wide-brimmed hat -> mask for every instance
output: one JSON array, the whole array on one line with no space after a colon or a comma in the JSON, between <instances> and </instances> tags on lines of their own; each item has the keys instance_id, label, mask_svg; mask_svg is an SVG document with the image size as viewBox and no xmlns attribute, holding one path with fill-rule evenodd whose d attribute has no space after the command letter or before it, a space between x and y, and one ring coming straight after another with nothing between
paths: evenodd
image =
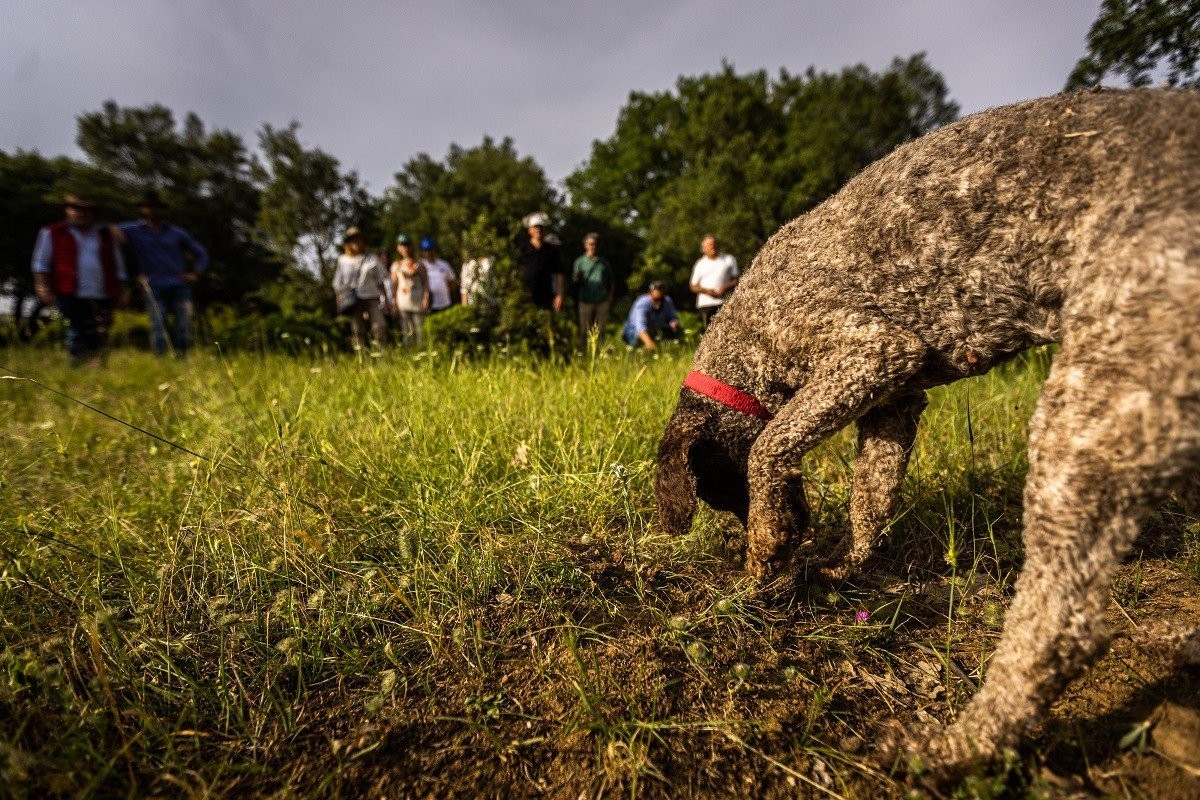
<instances>
[{"instance_id":1,"label":"wide-brimmed hat","mask_svg":"<svg viewBox=\"0 0 1200 800\"><path fill-rule=\"evenodd\" d=\"M164 201L158 191L151 189L144 192L138 203L138 208L143 208L147 207L151 208L164 209L168 208L168 204Z\"/></svg>"},{"instance_id":2,"label":"wide-brimmed hat","mask_svg":"<svg viewBox=\"0 0 1200 800\"><path fill-rule=\"evenodd\" d=\"M84 209L90 209L94 210L96 206L92 200L81 194L75 193L68 193L64 195L61 205L64 207L72 207Z\"/></svg>"},{"instance_id":3,"label":"wide-brimmed hat","mask_svg":"<svg viewBox=\"0 0 1200 800\"><path fill-rule=\"evenodd\" d=\"M550 224L550 220L547 215L542 212L538 211L526 215L523 221L525 227L548 227Z\"/></svg>"},{"instance_id":4,"label":"wide-brimmed hat","mask_svg":"<svg viewBox=\"0 0 1200 800\"><path fill-rule=\"evenodd\" d=\"M342 238L343 242L347 242L355 238L365 238L361 229L356 226L351 226L346 229Z\"/></svg>"}]
</instances>

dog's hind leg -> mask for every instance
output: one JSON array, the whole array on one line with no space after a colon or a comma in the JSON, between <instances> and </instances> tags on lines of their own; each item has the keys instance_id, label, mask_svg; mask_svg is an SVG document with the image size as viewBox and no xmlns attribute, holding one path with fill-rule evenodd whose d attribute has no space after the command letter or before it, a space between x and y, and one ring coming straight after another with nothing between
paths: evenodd
<instances>
[{"instance_id":1,"label":"dog's hind leg","mask_svg":"<svg viewBox=\"0 0 1200 800\"><path fill-rule=\"evenodd\" d=\"M1134 313L1117 317L1089 314L1090 329L1072 335L1058 355L1031 424L1029 470L1025 493L1025 563L1016 585L1016 594L983 685L955 723L915 750L936 777L953 778L978 759L988 759L1015 743L1041 718L1064 687L1108 644L1105 617L1113 575L1151 510L1200 464L1200 367L1187 339L1196 328L1194 314L1159 311L1168 323Z\"/></svg>"},{"instance_id":2,"label":"dog's hind leg","mask_svg":"<svg viewBox=\"0 0 1200 800\"><path fill-rule=\"evenodd\" d=\"M755 441L748 462L750 502L747 524L747 571L759 577L766 577L788 554L790 537L806 529L809 520L801 476L801 462L806 452L877 404L889 403L896 394L912 395L904 385L922 367L929 348L916 336L887 322L873 321L868 325L842 332L832 349L821 354L820 367L804 377L794 396L784 405ZM886 447L869 435L868 458L872 471L880 467L878 460L887 461L886 472L904 471L894 457L882 457ZM870 506L872 519L886 510L891 501L885 498ZM868 421L868 428L889 427L884 421L892 410ZM896 480L885 477L878 487L894 495ZM821 553L822 560L828 560L829 552ZM864 477L864 484L877 482Z\"/></svg>"},{"instance_id":3,"label":"dog's hind leg","mask_svg":"<svg viewBox=\"0 0 1200 800\"><path fill-rule=\"evenodd\" d=\"M920 416L927 404L924 392L902 395L869 410L858 421L858 452L855 460L849 514L851 529L841 562L826 570L828 577L841 578L856 570L868 558L896 509L903 480L916 437Z\"/></svg>"}]
</instances>

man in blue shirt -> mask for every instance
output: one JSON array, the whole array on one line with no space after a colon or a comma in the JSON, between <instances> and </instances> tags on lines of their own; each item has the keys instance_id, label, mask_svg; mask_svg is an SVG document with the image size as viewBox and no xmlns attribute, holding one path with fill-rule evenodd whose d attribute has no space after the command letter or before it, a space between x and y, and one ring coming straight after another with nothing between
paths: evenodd
<instances>
[{"instance_id":1,"label":"man in blue shirt","mask_svg":"<svg viewBox=\"0 0 1200 800\"><path fill-rule=\"evenodd\" d=\"M664 281L653 281L649 286L649 291L636 299L631 308L623 330L623 338L628 345L634 346L640 342L648 350L656 349L655 337L660 336L665 339L678 339L681 333L680 324L672 299L666 295L667 287Z\"/></svg>"},{"instance_id":2,"label":"man in blue shirt","mask_svg":"<svg viewBox=\"0 0 1200 800\"><path fill-rule=\"evenodd\" d=\"M167 317L172 317L171 342L174 354L185 355L190 343L193 312L192 286L208 266L209 258L207 251L184 229L165 220L167 206L155 190L146 193L138 205L144 220L122 223L119 227L135 262L140 282L146 290L152 345L156 353L162 354L167 351Z\"/></svg>"}]
</instances>

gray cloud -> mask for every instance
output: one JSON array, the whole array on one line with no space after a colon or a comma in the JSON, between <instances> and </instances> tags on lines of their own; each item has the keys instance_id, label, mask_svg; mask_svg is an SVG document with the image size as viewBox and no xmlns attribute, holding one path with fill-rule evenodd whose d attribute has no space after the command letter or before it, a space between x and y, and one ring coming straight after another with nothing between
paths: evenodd
<instances>
[{"instance_id":1,"label":"gray cloud","mask_svg":"<svg viewBox=\"0 0 1200 800\"><path fill-rule=\"evenodd\" d=\"M537 158L552 179L560 179L587 157L592 140L608 136L629 92L670 89L679 75L716 71L725 58L739 70L835 70L858 62L881 70L894 58L925 50L966 112L1057 91L1083 50L1085 33L1099 11L1099 0L957 2L942 0L884 3L862 0L835 3L613 0L605 4L455 0L435 4L352 1L335 4L310 2L198 0L188 4L138 3L126 0L38 4L0 0L0 12L7 21L0 39L0 148L74 154L74 118L112 98L124 106L160 102L182 115L193 110L209 125L231 129L252 143L261 123L302 122L301 138L332 153L381 193L404 162L421 151L440 159L450 144L476 145L485 134L513 137L520 152Z\"/></svg>"}]
</instances>

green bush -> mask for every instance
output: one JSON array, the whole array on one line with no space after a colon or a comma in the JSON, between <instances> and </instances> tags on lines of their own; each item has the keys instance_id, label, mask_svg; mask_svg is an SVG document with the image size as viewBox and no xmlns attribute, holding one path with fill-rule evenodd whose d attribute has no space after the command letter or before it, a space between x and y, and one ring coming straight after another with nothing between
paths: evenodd
<instances>
[{"instance_id":1,"label":"green bush","mask_svg":"<svg viewBox=\"0 0 1200 800\"><path fill-rule=\"evenodd\" d=\"M348 339L346 318L332 316L322 310L294 308L290 310L279 309L265 313L247 314L240 309L229 306L218 306L207 309L202 329L197 337L198 344L215 344L226 350L252 350L297 353L313 350L325 352L345 347Z\"/></svg>"}]
</instances>

